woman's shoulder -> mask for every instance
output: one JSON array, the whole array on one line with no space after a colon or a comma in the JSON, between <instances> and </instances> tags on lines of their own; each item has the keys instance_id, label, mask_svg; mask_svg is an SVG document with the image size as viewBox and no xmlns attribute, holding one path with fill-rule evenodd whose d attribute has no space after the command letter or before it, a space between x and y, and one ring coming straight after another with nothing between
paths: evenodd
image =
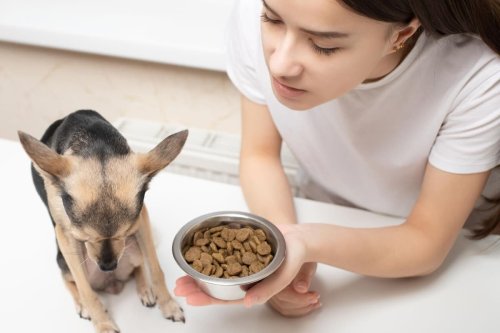
<instances>
[{"instance_id":1,"label":"woman's shoulder","mask_svg":"<svg viewBox=\"0 0 500 333\"><path fill-rule=\"evenodd\" d=\"M500 89L498 83L500 80L500 57L492 50L479 38L471 35L463 34L457 34L436 38L437 37L428 36L417 62L420 63L417 67L419 73L432 73L431 78L440 82L440 86L444 87L448 94L454 92L460 96L457 100L464 98L469 98L477 94L481 95L487 91ZM436 82L431 85L436 85Z\"/></svg>"},{"instance_id":2,"label":"woman's shoulder","mask_svg":"<svg viewBox=\"0 0 500 333\"><path fill-rule=\"evenodd\" d=\"M427 36L427 41L423 51L435 64L443 65L442 69L453 68L458 65L465 70L469 69L474 70L484 70L485 65L488 69L499 68L500 64L500 57L477 36L468 34L455 34L442 37Z\"/></svg>"}]
</instances>

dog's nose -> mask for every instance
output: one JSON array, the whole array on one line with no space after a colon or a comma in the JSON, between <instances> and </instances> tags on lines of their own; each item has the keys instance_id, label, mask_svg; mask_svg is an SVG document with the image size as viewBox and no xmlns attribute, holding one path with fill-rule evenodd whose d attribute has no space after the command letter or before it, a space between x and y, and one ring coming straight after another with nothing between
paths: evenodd
<instances>
[{"instance_id":1,"label":"dog's nose","mask_svg":"<svg viewBox=\"0 0 500 333\"><path fill-rule=\"evenodd\" d=\"M101 262L100 261L99 266L102 271L111 271L115 270L117 266L117 261L115 260L111 260L113 261L105 262Z\"/></svg>"}]
</instances>

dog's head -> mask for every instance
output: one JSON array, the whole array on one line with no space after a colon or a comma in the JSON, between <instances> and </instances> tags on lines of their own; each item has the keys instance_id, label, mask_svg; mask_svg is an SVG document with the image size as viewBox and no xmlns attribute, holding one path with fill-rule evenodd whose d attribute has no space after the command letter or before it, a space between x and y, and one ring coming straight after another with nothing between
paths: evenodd
<instances>
[{"instance_id":1,"label":"dog's head","mask_svg":"<svg viewBox=\"0 0 500 333\"><path fill-rule=\"evenodd\" d=\"M119 259L124 251L126 239L137 231L139 218L143 209L143 200L150 181L154 175L169 164L180 153L189 132L185 130L169 136L148 153L142 154L130 152L123 154L78 154L70 148L61 155L30 135L19 132L20 141L33 162L36 169L44 180L50 211L57 223L64 223L63 227L74 238L84 243L89 257L104 271L110 271L116 268Z\"/></svg>"}]
</instances>

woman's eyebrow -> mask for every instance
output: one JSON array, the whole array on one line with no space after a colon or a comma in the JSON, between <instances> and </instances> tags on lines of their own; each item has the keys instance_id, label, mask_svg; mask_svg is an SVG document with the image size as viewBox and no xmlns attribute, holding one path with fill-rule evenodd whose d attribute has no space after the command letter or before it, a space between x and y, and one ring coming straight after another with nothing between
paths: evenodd
<instances>
[{"instance_id":1,"label":"woman's eyebrow","mask_svg":"<svg viewBox=\"0 0 500 333\"><path fill-rule=\"evenodd\" d=\"M279 15L270 7L269 6L266 2L265 0L262 0L263 6L268 10L274 15L278 16L279 18Z\"/></svg>"},{"instance_id":2,"label":"woman's eyebrow","mask_svg":"<svg viewBox=\"0 0 500 333\"><path fill-rule=\"evenodd\" d=\"M349 37L349 34L341 32L332 31L328 32L323 32L313 31L306 29L300 28L300 30L309 34L322 38L344 38Z\"/></svg>"},{"instance_id":3,"label":"woman's eyebrow","mask_svg":"<svg viewBox=\"0 0 500 333\"><path fill-rule=\"evenodd\" d=\"M331 31L332 32L324 31L326 32L313 31L308 29L300 28L300 30L307 33L320 38L329 38L327 39L336 38L345 38L349 36L349 34L341 32ZM263 6L268 10L274 15L275 15L279 17L281 16L275 11L267 4L265 0L262 0Z\"/></svg>"}]
</instances>

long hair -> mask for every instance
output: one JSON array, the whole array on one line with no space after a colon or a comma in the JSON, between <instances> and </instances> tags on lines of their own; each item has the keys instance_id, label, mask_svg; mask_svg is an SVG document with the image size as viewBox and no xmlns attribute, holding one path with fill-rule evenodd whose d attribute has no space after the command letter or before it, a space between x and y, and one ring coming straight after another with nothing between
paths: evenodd
<instances>
[{"instance_id":1,"label":"long hair","mask_svg":"<svg viewBox=\"0 0 500 333\"><path fill-rule=\"evenodd\" d=\"M345 5L361 15L380 21L390 22L409 23L414 17L418 18L424 31L437 36L465 33L478 35L495 53L500 54L500 0L494 0L341 0Z\"/></svg>"},{"instance_id":2,"label":"long hair","mask_svg":"<svg viewBox=\"0 0 500 333\"><path fill-rule=\"evenodd\" d=\"M475 208L474 212L479 218L474 218L471 220L480 220L473 224L469 238L474 239L481 239L487 236L493 232L500 233L500 166L497 166L490 174L491 185L489 181L487 187L480 201L480 205Z\"/></svg>"},{"instance_id":3,"label":"long hair","mask_svg":"<svg viewBox=\"0 0 500 333\"><path fill-rule=\"evenodd\" d=\"M490 214L487 218L480 222L479 226L477 226L470 231L472 232L469 238L474 239L481 239L487 236L497 229L500 223L500 197L493 199L489 199L483 197L486 204L490 209L484 208L482 209L488 210Z\"/></svg>"}]
</instances>

